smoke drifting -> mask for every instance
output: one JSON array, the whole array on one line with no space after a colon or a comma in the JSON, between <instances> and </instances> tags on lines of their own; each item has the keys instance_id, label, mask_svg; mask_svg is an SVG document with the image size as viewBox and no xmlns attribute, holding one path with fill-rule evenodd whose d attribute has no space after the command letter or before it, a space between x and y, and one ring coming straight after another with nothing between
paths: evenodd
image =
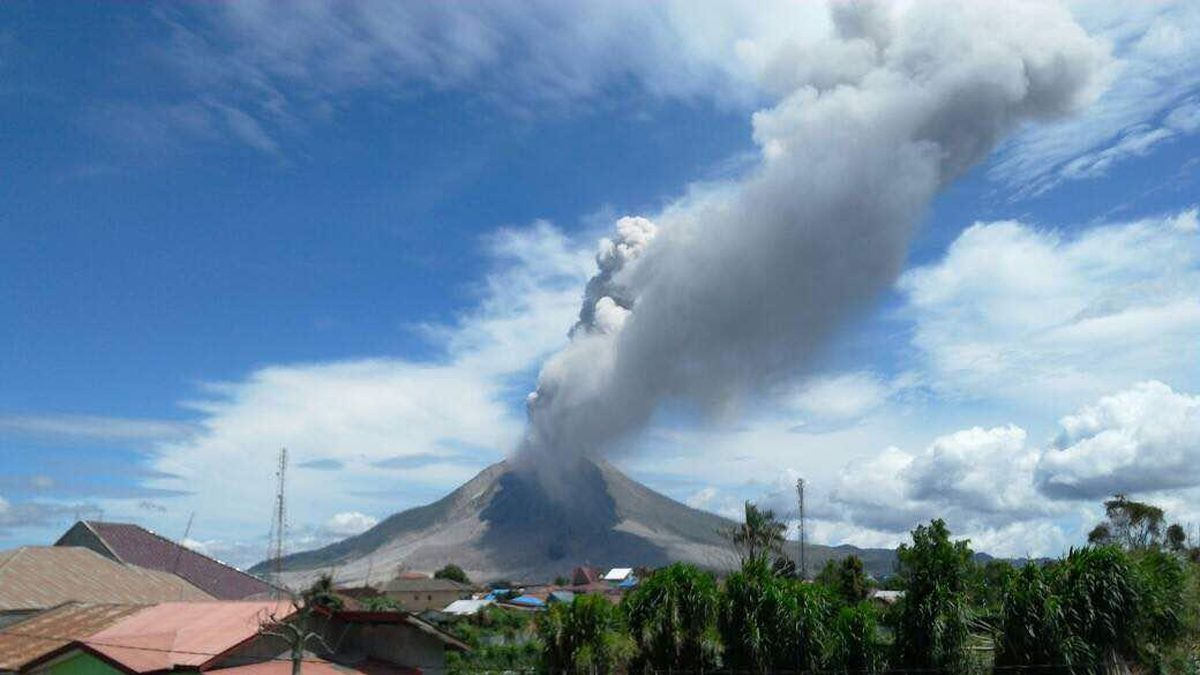
<instances>
[{"instance_id":1,"label":"smoke drifting","mask_svg":"<svg viewBox=\"0 0 1200 675\"><path fill-rule=\"evenodd\" d=\"M921 2L904 9L864 3L837 3L832 9L834 34L826 43L789 46L764 64L763 86L781 97L773 107L753 114L753 134L761 156L755 169L740 181L697 188L652 218L621 218L614 239L601 241L598 275L591 280L568 346L545 363L529 403L529 427L516 457L544 466L608 451L617 441L642 428L663 402L683 401L709 412L723 409L748 392L802 373L816 350L852 315L870 303L899 274L913 230L935 193L989 153L1003 137L1024 122L1062 117L1085 104L1096 94L1107 55L1060 7L1039 3L984 3L971 0L958 4Z\"/></svg>"}]
</instances>

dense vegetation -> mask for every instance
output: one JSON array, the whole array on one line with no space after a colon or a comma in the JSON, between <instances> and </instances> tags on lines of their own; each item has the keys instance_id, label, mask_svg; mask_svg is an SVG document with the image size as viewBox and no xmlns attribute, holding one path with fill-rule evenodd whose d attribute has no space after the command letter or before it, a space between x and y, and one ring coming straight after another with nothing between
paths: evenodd
<instances>
[{"instance_id":1,"label":"dense vegetation","mask_svg":"<svg viewBox=\"0 0 1200 675\"><path fill-rule=\"evenodd\" d=\"M727 533L741 558L740 568L723 579L681 562L655 571L617 605L602 596L583 595L537 616L493 607L456 628L477 650L453 662L457 672L504 671L571 673L757 673L780 672L839 673L996 673L1095 675L1111 673L1199 673L1197 548L1190 547L1182 527L1165 525L1163 510L1118 496L1106 503L1106 520L1094 529L1087 545L1056 561L1031 561L1018 568L1001 561L977 562L967 541L955 541L945 523L937 519L912 531L912 541L899 549L897 574L882 584L864 575L861 561L853 557L830 563L811 581L798 579L783 557L783 528L772 513L747 504L745 522ZM903 590L904 596L892 606L868 599L874 585Z\"/></svg>"}]
</instances>

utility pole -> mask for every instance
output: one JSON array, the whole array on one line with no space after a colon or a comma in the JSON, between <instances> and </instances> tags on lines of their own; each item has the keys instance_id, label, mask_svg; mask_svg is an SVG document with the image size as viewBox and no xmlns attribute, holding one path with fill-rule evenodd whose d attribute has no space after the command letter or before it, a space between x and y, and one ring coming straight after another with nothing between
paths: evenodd
<instances>
[{"instance_id":1,"label":"utility pole","mask_svg":"<svg viewBox=\"0 0 1200 675\"><path fill-rule=\"evenodd\" d=\"M798 512L799 518L798 531L799 553L799 571L801 579L807 579L808 573L806 554L805 500L805 479L799 478L796 485L798 496Z\"/></svg>"},{"instance_id":2,"label":"utility pole","mask_svg":"<svg viewBox=\"0 0 1200 675\"><path fill-rule=\"evenodd\" d=\"M286 482L287 452L286 448L281 448L278 459L277 476L277 487L274 518L272 528L272 549L271 553L273 582L276 587L276 594L280 593L278 589L281 585L280 579L282 574L282 561L284 553L284 541L286 518L285 486Z\"/></svg>"}]
</instances>

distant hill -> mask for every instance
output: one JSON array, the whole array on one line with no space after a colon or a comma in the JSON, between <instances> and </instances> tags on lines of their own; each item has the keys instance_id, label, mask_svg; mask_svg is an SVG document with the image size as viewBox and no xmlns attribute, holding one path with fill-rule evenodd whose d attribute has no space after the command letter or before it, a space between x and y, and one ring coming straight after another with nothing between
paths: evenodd
<instances>
[{"instance_id":1,"label":"distant hill","mask_svg":"<svg viewBox=\"0 0 1200 675\"><path fill-rule=\"evenodd\" d=\"M340 584L384 581L401 569L430 572L452 562L464 568L474 580L508 579L527 582L546 581L569 573L574 566L584 564L600 567L627 566L661 566L680 559L714 570L731 569L737 559L721 532L735 525L731 520L679 503L633 480L604 461L584 461L558 489L571 496L568 502L553 500L539 481L502 461L489 467L445 497L433 503L394 514L366 532L319 549L293 554L283 559L284 582L296 588L323 572L332 571ZM826 560L854 554L862 557L867 571L878 576L892 573L896 554L893 550L809 545L810 571L819 570ZM270 566L264 561L250 571L265 574Z\"/></svg>"}]
</instances>

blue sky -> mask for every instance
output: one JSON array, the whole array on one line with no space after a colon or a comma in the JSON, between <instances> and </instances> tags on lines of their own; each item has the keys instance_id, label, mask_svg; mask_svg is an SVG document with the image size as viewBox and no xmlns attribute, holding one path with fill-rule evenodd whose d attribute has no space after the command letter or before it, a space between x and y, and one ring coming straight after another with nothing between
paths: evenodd
<instances>
[{"instance_id":1,"label":"blue sky","mask_svg":"<svg viewBox=\"0 0 1200 675\"><path fill-rule=\"evenodd\" d=\"M79 514L133 519L177 537L194 511L194 544L243 565L258 559L269 524L274 453L286 444L294 455L292 546L299 549L356 531L393 512L435 498L512 449L523 428L524 400L544 359L562 347L593 265L595 243L620 216L657 214L691 189L739 178L758 160L751 115L778 102L751 55L821 40L829 29L821 7L768 3L753 17L724 6L534 4L452 9L413 5L309 6L290 12L268 5L17 4L0 7L0 547L49 542ZM908 522L943 513L981 545L1002 553L1053 553L1078 540L1113 472L1185 518L1200 517L1199 480L1171 480L1173 450L1199 438L1200 246L1194 225L1200 192L1200 12L1186 3L1162 3L1121 14L1101 4L1076 3L1069 12L1112 56L1105 92L1070 120L1023 127L933 200L908 250L907 272L824 345L816 362L782 389L748 392L752 403L717 421L668 410L623 447L615 461L648 484L703 508L729 513L743 499L780 500L796 474L816 483L819 538L891 545L906 527L871 516L883 495ZM1122 326L1043 340L1054 312L1105 306ZM1022 492L981 498L977 476L1020 464ZM954 359L986 346L990 365L964 369ZM1124 460L1094 447L1113 435L1126 439ZM1166 421L1137 418L1146 409L1178 411Z\"/></svg>"}]
</instances>

